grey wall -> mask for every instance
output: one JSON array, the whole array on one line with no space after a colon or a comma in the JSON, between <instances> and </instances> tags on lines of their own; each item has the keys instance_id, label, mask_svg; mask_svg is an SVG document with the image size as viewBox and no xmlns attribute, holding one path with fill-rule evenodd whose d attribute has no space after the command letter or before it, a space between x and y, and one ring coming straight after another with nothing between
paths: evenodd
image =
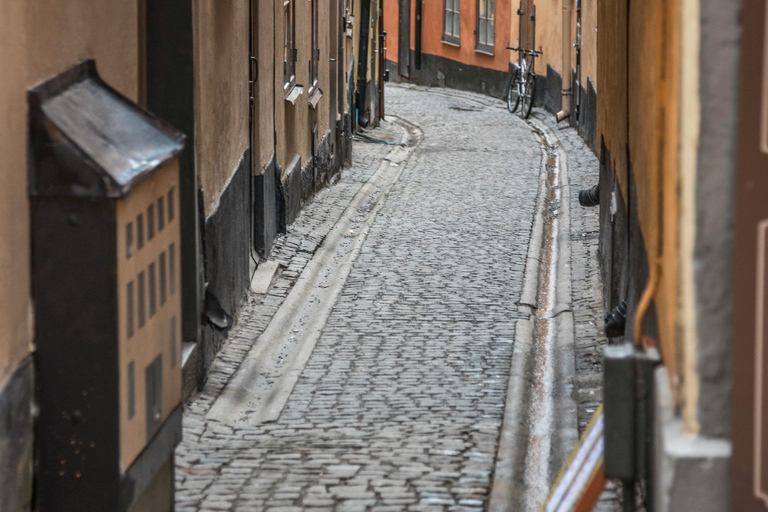
<instances>
[{"instance_id":1,"label":"grey wall","mask_svg":"<svg viewBox=\"0 0 768 512\"><path fill-rule=\"evenodd\" d=\"M734 187L736 160L740 26L739 19L741 0L701 0L700 96L701 100L701 114L696 191L696 235L694 261L699 345L698 366L700 377L699 419L702 437L730 437L731 342L732 300L732 257L734 230Z\"/></svg>"}]
</instances>

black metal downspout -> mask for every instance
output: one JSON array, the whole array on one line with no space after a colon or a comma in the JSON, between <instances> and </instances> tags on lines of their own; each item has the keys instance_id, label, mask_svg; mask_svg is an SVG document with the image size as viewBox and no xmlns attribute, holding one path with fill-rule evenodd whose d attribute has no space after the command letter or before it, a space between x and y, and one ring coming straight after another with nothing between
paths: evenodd
<instances>
[{"instance_id":1,"label":"black metal downspout","mask_svg":"<svg viewBox=\"0 0 768 512\"><path fill-rule=\"evenodd\" d=\"M370 120L365 113L367 82L367 67L368 47L370 27L370 6L371 0L362 0L361 5L360 40L358 58L357 108L357 122L362 128L366 128L369 124Z\"/></svg>"},{"instance_id":2,"label":"black metal downspout","mask_svg":"<svg viewBox=\"0 0 768 512\"><path fill-rule=\"evenodd\" d=\"M422 50L422 0L416 0L415 9L415 70L421 70Z\"/></svg>"}]
</instances>

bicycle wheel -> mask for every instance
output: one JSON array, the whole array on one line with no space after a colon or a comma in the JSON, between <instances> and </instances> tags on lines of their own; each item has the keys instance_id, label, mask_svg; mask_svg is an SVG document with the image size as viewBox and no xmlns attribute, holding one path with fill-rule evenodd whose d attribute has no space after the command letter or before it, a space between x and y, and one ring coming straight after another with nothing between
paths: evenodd
<instances>
[{"instance_id":1,"label":"bicycle wheel","mask_svg":"<svg viewBox=\"0 0 768 512\"><path fill-rule=\"evenodd\" d=\"M522 108L522 112L521 112L525 119L529 118L531 113L536 91L535 80L532 74L530 74L526 83L524 87L523 101Z\"/></svg>"},{"instance_id":2,"label":"bicycle wheel","mask_svg":"<svg viewBox=\"0 0 768 512\"><path fill-rule=\"evenodd\" d=\"M518 93L518 84L520 81L520 69L516 68L514 72L511 74L511 78L508 86L507 105L508 111L513 114L517 109L519 105L520 101L520 97Z\"/></svg>"}]
</instances>

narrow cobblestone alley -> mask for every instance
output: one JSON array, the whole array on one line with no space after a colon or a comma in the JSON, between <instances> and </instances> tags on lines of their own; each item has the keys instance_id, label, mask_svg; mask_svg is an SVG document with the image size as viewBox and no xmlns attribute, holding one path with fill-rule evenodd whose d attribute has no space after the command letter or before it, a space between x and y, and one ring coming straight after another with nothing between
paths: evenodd
<instances>
[{"instance_id":1,"label":"narrow cobblestone alley","mask_svg":"<svg viewBox=\"0 0 768 512\"><path fill-rule=\"evenodd\" d=\"M541 145L529 126L507 112L500 101L472 94L398 86L387 88L387 122L367 134L393 143L406 139L409 154L384 163L393 173L389 188L374 191L352 221L347 250L353 261L325 321L303 366L274 421L262 421L244 401L241 410L225 400L249 365L248 353L257 349L277 312L343 212L395 146L358 141L354 148L353 165L343 171L341 181L320 194L278 241L272 256L279 268L267 294L251 293L235 328L213 365L206 388L186 407L183 441L176 453L177 511L207 510L270 511L327 510L483 510L488 504L503 418L514 345L516 321L524 316L518 308L539 186ZM599 380L587 376L589 403L596 403ZM581 316L593 331L600 310ZM585 282L585 287L597 285L594 268ZM357 252L351 252L355 236L362 237ZM584 230L595 230L596 216ZM589 416L580 408L581 425Z\"/></svg>"}]
</instances>

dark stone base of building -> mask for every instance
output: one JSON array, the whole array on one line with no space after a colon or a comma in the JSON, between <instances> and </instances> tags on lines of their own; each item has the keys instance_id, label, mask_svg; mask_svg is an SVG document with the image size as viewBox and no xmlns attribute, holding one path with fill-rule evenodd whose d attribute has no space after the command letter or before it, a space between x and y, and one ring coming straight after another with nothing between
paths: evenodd
<instances>
[{"instance_id":1,"label":"dark stone base of building","mask_svg":"<svg viewBox=\"0 0 768 512\"><path fill-rule=\"evenodd\" d=\"M329 185L335 172L338 168L334 164L331 152L331 142L330 130L323 137L315 149L315 154L313 158L314 175L313 178L314 187L311 195L313 195Z\"/></svg>"},{"instance_id":2,"label":"dark stone base of building","mask_svg":"<svg viewBox=\"0 0 768 512\"><path fill-rule=\"evenodd\" d=\"M586 141L588 146L596 153L596 129L597 117L596 113L597 105L597 94L591 78L587 77L587 88L581 87L581 97L579 112L578 127L578 131L582 138Z\"/></svg>"},{"instance_id":3,"label":"dark stone base of building","mask_svg":"<svg viewBox=\"0 0 768 512\"><path fill-rule=\"evenodd\" d=\"M302 174L304 171L301 164L301 157L296 155L285 171L281 181L281 189L284 202L284 217L285 221L284 226L287 226L294 222L301 209L302 187Z\"/></svg>"},{"instance_id":4,"label":"dark stone base of building","mask_svg":"<svg viewBox=\"0 0 768 512\"><path fill-rule=\"evenodd\" d=\"M509 79L508 72L464 64L454 60L422 52L421 59L421 69L411 68L409 77L400 77L398 65L388 60L386 64L391 82L402 82L434 87L444 87L485 94L497 98L505 98ZM411 50L410 62L415 62L415 52Z\"/></svg>"},{"instance_id":5,"label":"dark stone base of building","mask_svg":"<svg viewBox=\"0 0 768 512\"><path fill-rule=\"evenodd\" d=\"M331 131L327 132L317 144L314 157L303 168L300 156L295 156L283 176L283 168L272 159L262 174L251 178L251 150L246 151L226 190L221 195L218 208L205 222L203 245L207 286L204 311L206 319L202 332L202 340L197 352L197 362L184 369L185 390L189 387L186 382L195 382L198 390L205 380L207 370L226 339L233 319L237 317L249 286L252 250L262 259L267 258L277 236L291 224L316 193L332 183L339 174L343 164L351 160L352 142L352 119L348 110L337 124L336 155L331 152Z\"/></svg>"},{"instance_id":6,"label":"dark stone base of building","mask_svg":"<svg viewBox=\"0 0 768 512\"><path fill-rule=\"evenodd\" d=\"M31 356L20 363L0 390L0 511L29 511L32 494L33 421L32 417L33 387L33 370Z\"/></svg>"},{"instance_id":7,"label":"dark stone base of building","mask_svg":"<svg viewBox=\"0 0 768 512\"><path fill-rule=\"evenodd\" d=\"M221 194L218 208L206 219L203 238L205 278L207 283L204 314L207 320L203 328L202 351L202 364L206 369L210 365L226 337L228 329L232 325L226 325L239 311L249 283L249 261L251 254L251 159L250 150L246 150L228 186Z\"/></svg>"},{"instance_id":8,"label":"dark stone base of building","mask_svg":"<svg viewBox=\"0 0 768 512\"><path fill-rule=\"evenodd\" d=\"M253 201L254 209L253 215L254 223L254 246L260 258L266 258L271 249L275 239L282 228L279 207L282 201L277 184L280 180L279 169L273 156L263 173L254 178L254 197Z\"/></svg>"},{"instance_id":9,"label":"dark stone base of building","mask_svg":"<svg viewBox=\"0 0 768 512\"><path fill-rule=\"evenodd\" d=\"M631 168L628 173L628 200L625 201L615 174L615 166L606 147L602 144L600 166L600 227L599 250L604 287L604 305L607 313L625 300L629 311L635 311L642 295L649 276L649 262L645 243L640 226L636 186L634 175ZM643 327L646 335L653 337L659 336L655 308L653 304L646 315ZM624 338L632 341L634 315L627 317Z\"/></svg>"},{"instance_id":10,"label":"dark stone base of building","mask_svg":"<svg viewBox=\"0 0 768 512\"><path fill-rule=\"evenodd\" d=\"M545 79L546 83L543 107L550 112L554 114L562 110L562 75L549 65L547 65L547 73Z\"/></svg>"}]
</instances>

